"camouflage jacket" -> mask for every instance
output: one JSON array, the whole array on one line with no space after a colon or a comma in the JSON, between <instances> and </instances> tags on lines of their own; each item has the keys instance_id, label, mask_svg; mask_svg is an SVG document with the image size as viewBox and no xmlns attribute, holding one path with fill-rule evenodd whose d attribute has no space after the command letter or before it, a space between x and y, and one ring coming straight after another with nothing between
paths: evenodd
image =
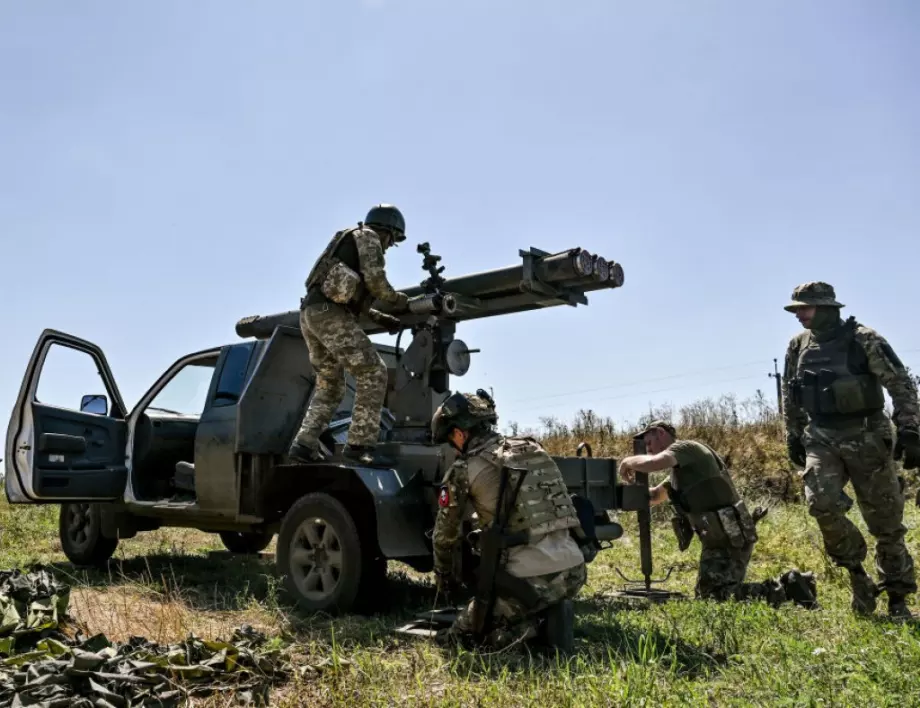
<instances>
[{"instance_id":1,"label":"camouflage jacket","mask_svg":"<svg viewBox=\"0 0 920 708\"><path fill-rule=\"evenodd\" d=\"M408 298L404 293L395 290L387 279L385 268L385 261L383 248L378 234L370 228L365 226L352 232L359 259L361 272L365 284L370 292L377 300L395 306L404 306Z\"/></svg>"},{"instance_id":2,"label":"camouflage jacket","mask_svg":"<svg viewBox=\"0 0 920 708\"><path fill-rule=\"evenodd\" d=\"M466 452L457 459L446 472L439 497L439 509L433 534L434 568L437 573L449 575L454 567L454 556L461 534L463 521L475 511L480 525L491 523L498 494L498 486L493 475L482 476L483 472L494 464L482 453L496 450L505 438L496 432L485 436L471 440ZM505 570L522 578L562 571L584 562L584 556L567 529L546 534L534 544L509 548ZM484 484L483 479L494 480Z\"/></svg>"},{"instance_id":3,"label":"camouflage jacket","mask_svg":"<svg viewBox=\"0 0 920 708\"><path fill-rule=\"evenodd\" d=\"M871 373L875 375L890 395L893 405L893 420L898 430L920 430L920 406L917 388L908 371L885 338L872 329L862 324L857 324L854 333L855 340L865 351ZM807 343L811 333L806 330L793 337L788 346L785 358L782 393L784 420L788 439L800 439L809 420L806 412L792 398L792 381L797 375L797 367L801 350Z\"/></svg>"}]
</instances>

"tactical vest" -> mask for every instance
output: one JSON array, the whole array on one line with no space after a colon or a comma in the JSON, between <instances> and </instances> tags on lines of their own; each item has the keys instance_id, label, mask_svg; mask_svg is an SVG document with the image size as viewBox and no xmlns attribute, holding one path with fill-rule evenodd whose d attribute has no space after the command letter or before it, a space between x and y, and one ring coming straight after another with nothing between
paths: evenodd
<instances>
[{"instance_id":1,"label":"tactical vest","mask_svg":"<svg viewBox=\"0 0 920 708\"><path fill-rule=\"evenodd\" d=\"M581 524L561 473L551 457L531 438L520 438L505 438L497 447L480 452L481 456L491 462L500 470L502 466L508 469L508 479L505 500L510 499L519 482L523 469L527 472L518 492L515 504L508 517L507 533L527 532L529 538L534 539L554 531L576 528Z\"/></svg>"},{"instance_id":2,"label":"tactical vest","mask_svg":"<svg viewBox=\"0 0 920 708\"><path fill-rule=\"evenodd\" d=\"M305 282L307 293L305 304L319 304L328 300L345 306L354 312L359 312L369 292L360 268L360 260L353 234L364 226L360 225L338 231L315 262Z\"/></svg>"},{"instance_id":3,"label":"tactical vest","mask_svg":"<svg viewBox=\"0 0 920 708\"><path fill-rule=\"evenodd\" d=\"M702 443L716 459L720 475L704 479L686 488L673 489L673 501L685 515L694 531L698 534L704 547L719 548L729 546L741 547L746 543L756 542L757 536L753 519L738 492L723 460L711 447Z\"/></svg>"},{"instance_id":4,"label":"tactical vest","mask_svg":"<svg viewBox=\"0 0 920 708\"><path fill-rule=\"evenodd\" d=\"M870 370L866 353L855 337L856 321L851 316L834 338L827 341L818 341L809 330L799 352L795 378L792 383L792 399L804 409L811 419L819 423L849 422L880 412L884 409L884 392L880 381Z\"/></svg>"}]
</instances>

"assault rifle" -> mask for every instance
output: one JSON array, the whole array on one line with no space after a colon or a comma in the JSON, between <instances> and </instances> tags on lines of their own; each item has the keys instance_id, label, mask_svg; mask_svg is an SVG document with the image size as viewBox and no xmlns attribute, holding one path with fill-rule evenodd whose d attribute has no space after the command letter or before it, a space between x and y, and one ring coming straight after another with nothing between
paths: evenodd
<instances>
[{"instance_id":1,"label":"assault rifle","mask_svg":"<svg viewBox=\"0 0 920 708\"><path fill-rule=\"evenodd\" d=\"M514 468L502 466L494 517L492 523L480 533L479 544L480 551L479 572L472 615L473 634L481 641L491 630L493 619L497 588L504 588L511 594L517 597L526 605L536 604L537 599L530 585L525 581L513 576L501 567L503 552L508 548L525 544L529 535L524 531L509 535L506 530L507 523L528 470L524 468ZM506 491L509 483L509 469L519 473L516 485L508 502L504 503Z\"/></svg>"}]
</instances>

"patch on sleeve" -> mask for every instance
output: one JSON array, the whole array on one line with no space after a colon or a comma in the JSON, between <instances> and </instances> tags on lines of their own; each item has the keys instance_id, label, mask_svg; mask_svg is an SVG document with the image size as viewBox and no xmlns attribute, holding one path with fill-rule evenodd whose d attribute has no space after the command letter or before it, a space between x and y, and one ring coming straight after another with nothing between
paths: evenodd
<instances>
[{"instance_id":1,"label":"patch on sleeve","mask_svg":"<svg viewBox=\"0 0 920 708\"><path fill-rule=\"evenodd\" d=\"M904 369L903 363L895 353L893 349L887 341L888 340L880 340L879 345L880 349L893 365L898 369Z\"/></svg>"},{"instance_id":2,"label":"patch on sleeve","mask_svg":"<svg viewBox=\"0 0 920 708\"><path fill-rule=\"evenodd\" d=\"M439 507L443 508L447 508L450 504L450 495L448 486L445 485L441 487L438 500Z\"/></svg>"}]
</instances>

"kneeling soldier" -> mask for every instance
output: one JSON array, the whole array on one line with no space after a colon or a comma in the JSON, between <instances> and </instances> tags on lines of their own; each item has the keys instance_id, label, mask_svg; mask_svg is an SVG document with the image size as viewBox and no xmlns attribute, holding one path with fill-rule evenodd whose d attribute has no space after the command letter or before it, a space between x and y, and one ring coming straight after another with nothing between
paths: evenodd
<instances>
[{"instance_id":1,"label":"kneeling soldier","mask_svg":"<svg viewBox=\"0 0 920 708\"><path fill-rule=\"evenodd\" d=\"M699 536L702 547L695 593L698 598L724 600L763 599L774 607L788 600L809 608L817 607L816 583L812 572L802 573L795 568L776 579L753 583L743 582L757 537L754 520L736 489L724 461L708 446L696 441L676 439L675 428L663 421L653 421L634 437L644 444L647 454L628 456L620 462L619 475L625 482L633 481L633 470L648 473L671 468L670 478L650 490L650 504L654 506L669 500L676 514L673 521L680 549L685 550L692 540L694 532Z\"/></svg>"},{"instance_id":2,"label":"kneeling soldier","mask_svg":"<svg viewBox=\"0 0 920 708\"><path fill-rule=\"evenodd\" d=\"M477 588L474 599L462 611L442 639L462 639L469 636L493 645L505 645L512 637L523 640L541 636L549 644L567 650L572 643L573 615L571 600L586 582L585 559L573 536L582 528L559 468L535 440L502 436L493 427L497 419L493 400L481 389L474 394L453 393L435 412L431 426L435 443L449 442L460 454L445 475L440 492L439 509L433 535L435 572L439 589L450 591L456 580L453 574L453 554L461 538L461 524L470 508L476 512L481 530Z\"/></svg>"}]
</instances>

